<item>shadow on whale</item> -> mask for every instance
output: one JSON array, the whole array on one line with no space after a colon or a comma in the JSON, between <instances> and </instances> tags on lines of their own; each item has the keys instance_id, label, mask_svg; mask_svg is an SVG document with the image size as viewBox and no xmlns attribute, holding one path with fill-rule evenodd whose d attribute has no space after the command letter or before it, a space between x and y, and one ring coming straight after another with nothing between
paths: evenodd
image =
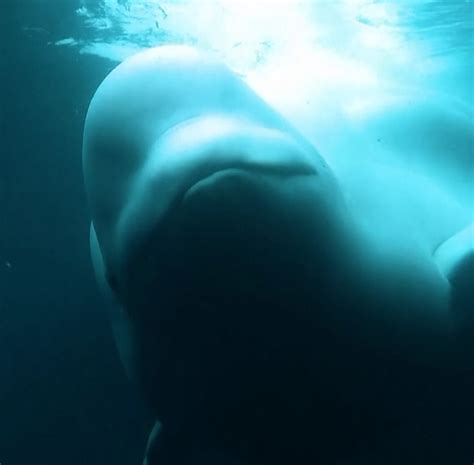
<instances>
[{"instance_id":1,"label":"shadow on whale","mask_svg":"<svg viewBox=\"0 0 474 465\"><path fill-rule=\"evenodd\" d=\"M473 268L473 231L464 207L459 215L443 216L443 234L431 234L432 228L419 229L414 209L404 209L393 193L386 196L387 224L369 207L372 200L383 209L382 180L374 180L375 190L371 187L370 168L366 168L364 182L353 182L346 165L334 171L306 138L230 70L192 47L166 46L145 51L119 65L102 83L90 103L84 130L83 170L92 219L90 242L95 272L103 291L117 304L111 318L121 358L131 378L137 381L157 420L148 445L145 464L188 464L303 465L339 462L391 450L413 424L420 423L440 397L436 387L446 375L458 376L469 363L472 296L466 281ZM401 227L396 224L396 214L403 218Z\"/></svg>"}]
</instances>

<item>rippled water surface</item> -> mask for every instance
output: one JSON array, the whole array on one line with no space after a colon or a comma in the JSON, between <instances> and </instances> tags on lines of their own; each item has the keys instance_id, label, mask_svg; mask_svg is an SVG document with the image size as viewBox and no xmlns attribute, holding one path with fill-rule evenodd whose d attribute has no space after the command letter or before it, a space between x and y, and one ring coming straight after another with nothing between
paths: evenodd
<instances>
[{"instance_id":1,"label":"rippled water surface","mask_svg":"<svg viewBox=\"0 0 474 465\"><path fill-rule=\"evenodd\" d=\"M200 1L112 0L95 1L82 0L81 6L75 10L81 26L72 36L59 38L56 44L77 47L81 53L97 54L115 60L121 60L138 49L164 43L191 43L212 50L244 74L277 60L295 67L291 61L296 54L300 66L310 63L339 69L341 73L358 67L356 78L369 80L374 76L400 80L427 79L444 73L455 73L467 80L472 67L473 31L474 17L472 1L407 0L399 2L355 0L328 1L264 0L257 2L233 0ZM467 99L467 82L463 82L465 95Z\"/></svg>"}]
</instances>

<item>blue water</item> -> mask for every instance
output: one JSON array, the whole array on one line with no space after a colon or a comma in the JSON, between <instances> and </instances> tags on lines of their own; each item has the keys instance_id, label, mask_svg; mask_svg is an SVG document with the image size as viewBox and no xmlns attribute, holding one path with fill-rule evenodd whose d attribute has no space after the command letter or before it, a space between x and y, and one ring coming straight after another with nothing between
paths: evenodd
<instances>
[{"instance_id":1,"label":"blue water","mask_svg":"<svg viewBox=\"0 0 474 465\"><path fill-rule=\"evenodd\" d=\"M0 3L0 258L0 464L5 465L59 465L140 464L152 422L135 387L128 382L118 359L103 303L93 279L88 246L89 215L86 204L81 168L82 125L91 96L106 74L120 61L142 48L170 42L196 44L219 56L251 82L261 86L260 79L293 57L293 50L303 50L308 61L317 56L339 68L336 77L343 92L364 92L375 84L382 87L421 89L446 95L470 113L473 108L474 5L472 1L448 1L262 2L253 7L236 2L161 2L141 0L57 0L28 1L5 0ZM426 433L435 443L449 442L439 457L431 455L429 463L470 463L474 460L473 435L474 406L470 398L451 396L449 405L440 404L439 423ZM290 74L294 64L286 67L285 82L296 87L308 68ZM266 97L283 107L291 108L286 100L277 100L278 81ZM320 68L310 68L325 86L333 83ZM357 68L357 83L343 81L350 60L352 73ZM453 422L452 434L436 436L446 421ZM448 415L450 410L466 413L458 419Z\"/></svg>"}]
</instances>

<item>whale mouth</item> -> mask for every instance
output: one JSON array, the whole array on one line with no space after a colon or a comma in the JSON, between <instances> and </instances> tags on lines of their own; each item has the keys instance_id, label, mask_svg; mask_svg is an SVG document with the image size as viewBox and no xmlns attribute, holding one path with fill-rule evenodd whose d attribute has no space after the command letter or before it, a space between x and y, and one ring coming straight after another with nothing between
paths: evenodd
<instances>
[{"instance_id":1,"label":"whale mouth","mask_svg":"<svg viewBox=\"0 0 474 465\"><path fill-rule=\"evenodd\" d=\"M225 117L221 115L209 115L204 117L191 118L170 128L160 136L152 150L156 155L150 157L151 162L144 170L154 178L156 186L165 186L163 190L169 194L173 193L179 197L183 196L196 185L222 172L237 171L257 175L270 175L282 177L320 174L321 167L318 162L319 154L311 147L304 146L293 135L276 128L260 126L246 119Z\"/></svg>"},{"instance_id":2,"label":"whale mouth","mask_svg":"<svg viewBox=\"0 0 474 465\"><path fill-rule=\"evenodd\" d=\"M202 189L208 189L217 184L224 179L244 179L257 181L266 178L283 178L301 176L313 176L317 174L316 170L311 165L305 166L280 165L276 164L266 166L241 163L231 166L218 168L201 174L199 178L193 180L187 187L182 190L181 201L184 202L194 194Z\"/></svg>"},{"instance_id":3,"label":"whale mouth","mask_svg":"<svg viewBox=\"0 0 474 465\"><path fill-rule=\"evenodd\" d=\"M212 115L192 119L182 122L163 133L150 148L147 159L130 189L130 201L122 213L117 226L117 253L126 263L126 256L162 226L166 226L169 217L179 212L181 206L196 192L217 195L221 192L229 192L232 202L248 188L254 190L260 183L269 188L269 183L276 184L295 177L317 177L321 190L330 177L317 151L311 146L307 146L291 133L282 129L259 126L255 122L240 118ZM214 191L209 186L217 187Z\"/></svg>"}]
</instances>

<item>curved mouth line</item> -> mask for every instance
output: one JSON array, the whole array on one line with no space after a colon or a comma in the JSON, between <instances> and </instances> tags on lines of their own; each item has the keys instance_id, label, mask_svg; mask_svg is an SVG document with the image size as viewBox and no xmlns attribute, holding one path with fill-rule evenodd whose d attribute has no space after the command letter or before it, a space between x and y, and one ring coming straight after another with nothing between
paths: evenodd
<instances>
[{"instance_id":1,"label":"curved mouth line","mask_svg":"<svg viewBox=\"0 0 474 465\"><path fill-rule=\"evenodd\" d=\"M309 165L298 165L294 166L273 164L263 165L248 163L237 163L227 167L218 168L213 171L208 172L193 182L190 186L183 190L181 198L183 200L193 191L203 184L211 180L211 179L227 173L242 173L246 176L261 175L280 177L307 176L317 175L316 169Z\"/></svg>"},{"instance_id":2,"label":"curved mouth line","mask_svg":"<svg viewBox=\"0 0 474 465\"><path fill-rule=\"evenodd\" d=\"M307 147L303 147L292 135L277 128L262 126L245 119L229 117L217 114L193 117L174 125L160 136L158 151L166 153L169 159L180 159L182 164L186 169L182 171L183 176L177 182L177 193L185 194L196 184L221 171L240 170L257 175L292 176L313 174L318 175L318 163L312 157ZM169 179L174 178L173 173L169 173Z\"/></svg>"}]
</instances>

